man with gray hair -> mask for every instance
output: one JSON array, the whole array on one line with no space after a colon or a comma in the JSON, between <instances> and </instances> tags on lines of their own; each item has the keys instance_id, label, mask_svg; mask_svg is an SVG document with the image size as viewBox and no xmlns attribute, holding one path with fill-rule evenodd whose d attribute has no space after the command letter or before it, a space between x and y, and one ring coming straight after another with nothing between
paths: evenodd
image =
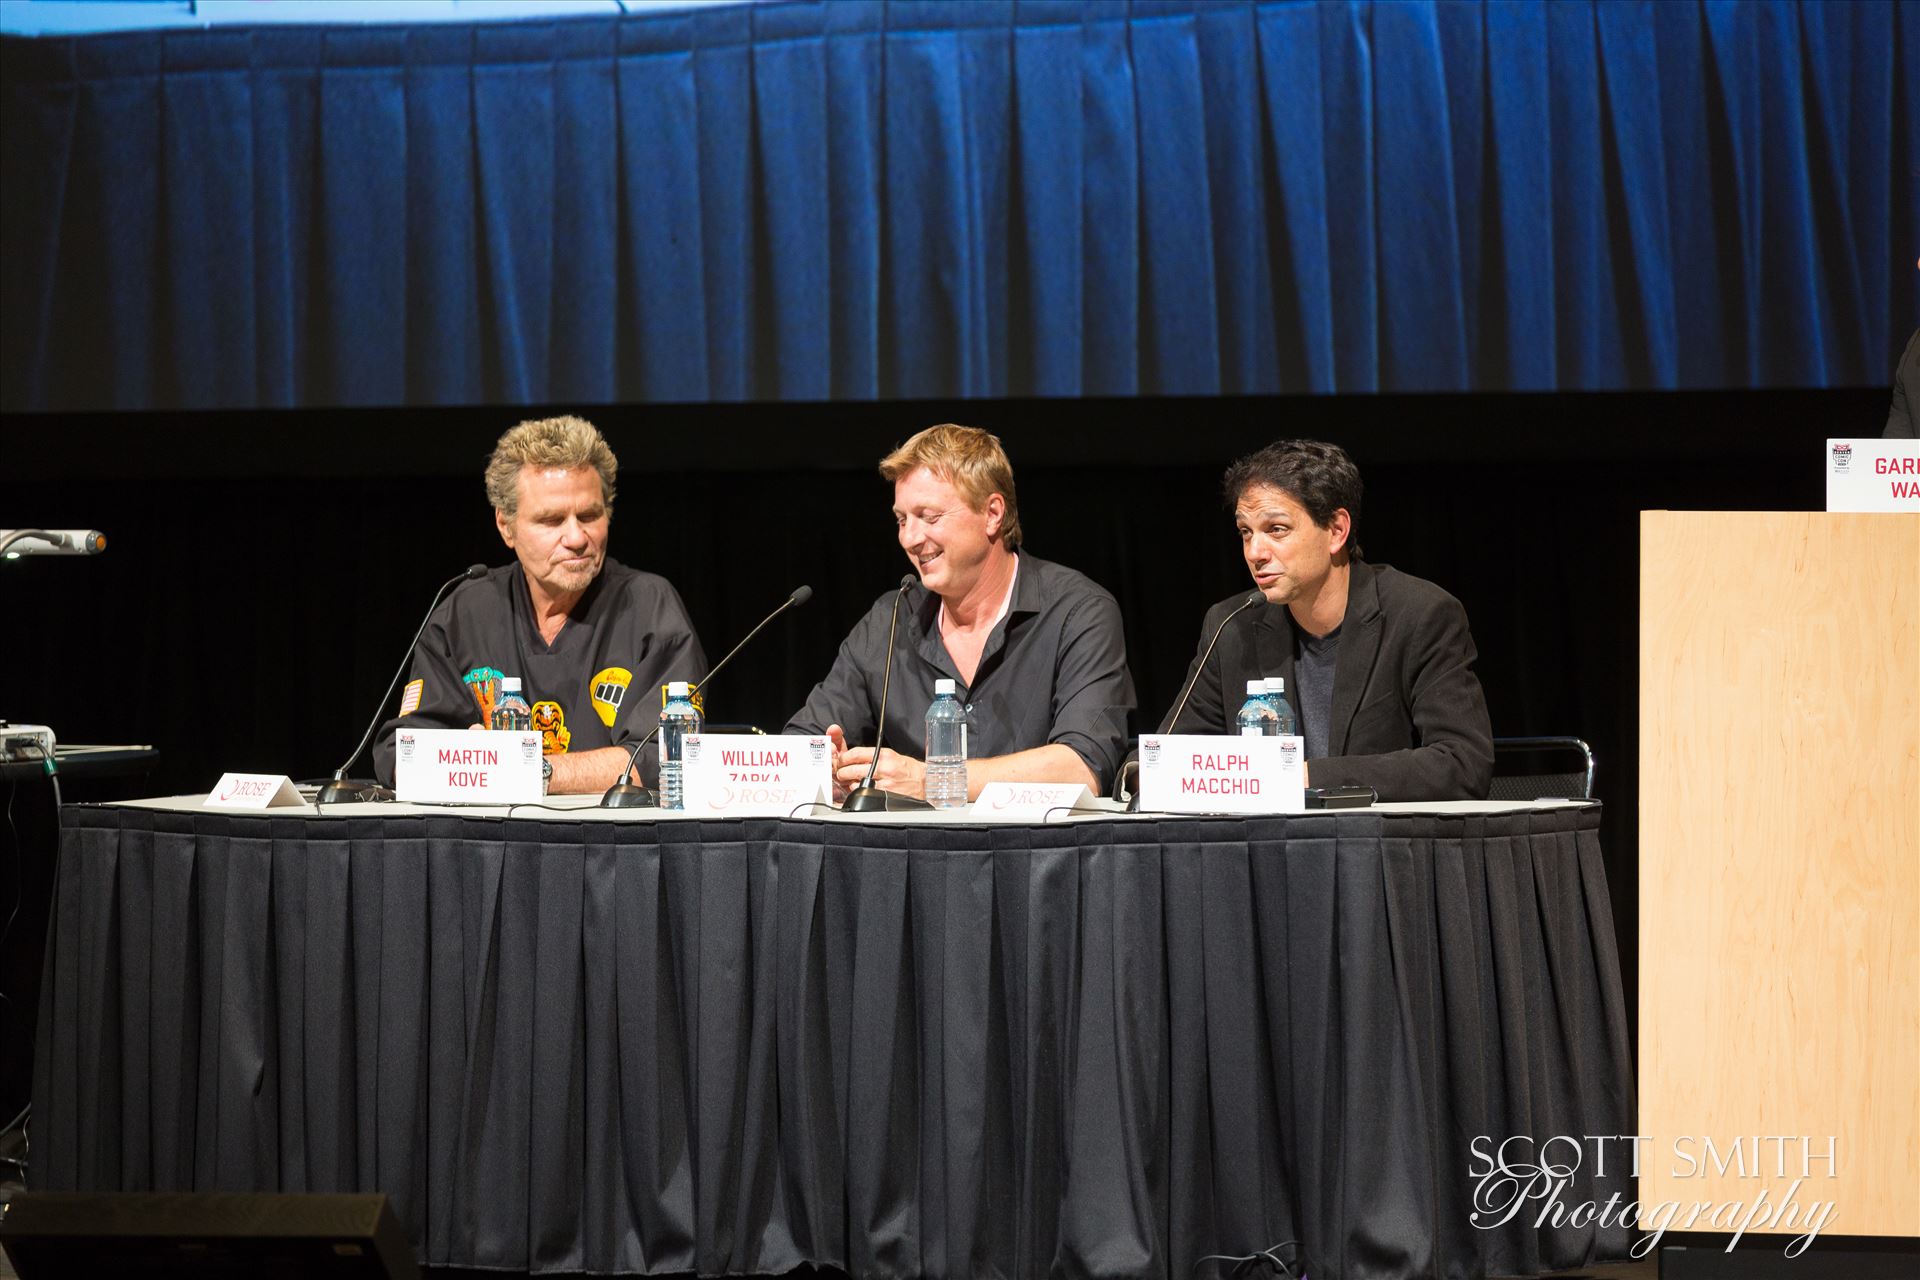
<instances>
[{"instance_id":1,"label":"man with gray hair","mask_svg":"<svg viewBox=\"0 0 1920 1280\"><path fill-rule=\"evenodd\" d=\"M502 677L517 677L543 738L550 793L602 792L620 778L633 741L645 736L657 717L659 685L704 676L707 662L681 599L665 578L624 566L606 555L618 460L597 429L582 418L565 416L520 423L501 436L485 471L485 482L497 529L517 561L461 586L432 614L418 647L398 715L384 723L374 751L380 779L392 779L395 734L402 725L451 728L487 723ZM639 763L642 779L654 777L655 755L650 743Z\"/></svg>"}]
</instances>

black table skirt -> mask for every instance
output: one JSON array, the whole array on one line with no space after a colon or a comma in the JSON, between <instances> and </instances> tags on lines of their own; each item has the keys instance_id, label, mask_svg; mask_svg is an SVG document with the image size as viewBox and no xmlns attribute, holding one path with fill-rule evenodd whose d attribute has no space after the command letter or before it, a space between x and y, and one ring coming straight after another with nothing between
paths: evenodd
<instances>
[{"instance_id":1,"label":"black table skirt","mask_svg":"<svg viewBox=\"0 0 1920 1280\"><path fill-rule=\"evenodd\" d=\"M766 1275L816 1261L862 1276L1190 1276L1199 1257L1301 1241L1315 1279L1534 1272L1625 1255L1625 1230L1474 1226L1475 1135L1631 1134L1634 1112L1627 1029L1595 808L1487 816L1353 814L985 828L754 821L608 824L441 816L319 820L77 807L68 810L36 1052L32 1185L56 1190L388 1191L424 1262L520 1269ZM1583 1176L1562 1197L1571 1205L1633 1187Z\"/></svg>"}]
</instances>

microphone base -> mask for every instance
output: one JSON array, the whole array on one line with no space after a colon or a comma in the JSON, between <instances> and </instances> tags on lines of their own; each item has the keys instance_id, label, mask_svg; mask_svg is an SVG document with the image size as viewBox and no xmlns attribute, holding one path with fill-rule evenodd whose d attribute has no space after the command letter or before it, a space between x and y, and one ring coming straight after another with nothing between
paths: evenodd
<instances>
[{"instance_id":1,"label":"microphone base","mask_svg":"<svg viewBox=\"0 0 1920 1280\"><path fill-rule=\"evenodd\" d=\"M620 782L609 788L602 798L599 807L614 809L633 808L659 808L658 800L653 790L632 783Z\"/></svg>"},{"instance_id":2,"label":"microphone base","mask_svg":"<svg viewBox=\"0 0 1920 1280\"><path fill-rule=\"evenodd\" d=\"M852 790L841 807L841 813L857 813L930 811L935 807L923 800L870 786L863 786Z\"/></svg>"},{"instance_id":3,"label":"microphone base","mask_svg":"<svg viewBox=\"0 0 1920 1280\"><path fill-rule=\"evenodd\" d=\"M376 783L354 781L344 778L336 777L323 786L316 795L314 802L317 807L331 804L382 801L394 800L394 792Z\"/></svg>"}]
</instances>

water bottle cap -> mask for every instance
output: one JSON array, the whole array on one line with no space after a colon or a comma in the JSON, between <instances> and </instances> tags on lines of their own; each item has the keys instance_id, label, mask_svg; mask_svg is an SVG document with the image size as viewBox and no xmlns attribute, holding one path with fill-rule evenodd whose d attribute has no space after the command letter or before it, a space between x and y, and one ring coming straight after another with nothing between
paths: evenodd
<instances>
[{"instance_id":1,"label":"water bottle cap","mask_svg":"<svg viewBox=\"0 0 1920 1280\"><path fill-rule=\"evenodd\" d=\"M1280 677L1267 677L1265 680L1266 691L1274 693L1283 693L1285 690L1284 679Z\"/></svg>"},{"instance_id":2,"label":"water bottle cap","mask_svg":"<svg viewBox=\"0 0 1920 1280\"><path fill-rule=\"evenodd\" d=\"M1265 679L1249 679L1247 682L1247 692L1251 695L1260 695L1265 693Z\"/></svg>"},{"instance_id":3,"label":"water bottle cap","mask_svg":"<svg viewBox=\"0 0 1920 1280\"><path fill-rule=\"evenodd\" d=\"M955 695L957 690L956 680L943 678L935 680L934 691L936 696L949 695Z\"/></svg>"},{"instance_id":4,"label":"water bottle cap","mask_svg":"<svg viewBox=\"0 0 1920 1280\"><path fill-rule=\"evenodd\" d=\"M668 685L668 694L670 698L690 698L691 687L690 682L682 681L671 681Z\"/></svg>"},{"instance_id":5,"label":"water bottle cap","mask_svg":"<svg viewBox=\"0 0 1920 1280\"><path fill-rule=\"evenodd\" d=\"M501 680L501 693L517 693L521 691L522 683L520 677L503 676Z\"/></svg>"}]
</instances>

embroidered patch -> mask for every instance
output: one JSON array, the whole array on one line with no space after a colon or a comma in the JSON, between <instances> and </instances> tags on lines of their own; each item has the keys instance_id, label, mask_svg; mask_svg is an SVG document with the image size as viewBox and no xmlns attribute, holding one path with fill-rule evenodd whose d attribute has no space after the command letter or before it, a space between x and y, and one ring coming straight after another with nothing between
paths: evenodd
<instances>
[{"instance_id":1,"label":"embroidered patch","mask_svg":"<svg viewBox=\"0 0 1920 1280\"><path fill-rule=\"evenodd\" d=\"M415 679L407 684L404 689L399 711L400 716L412 714L418 707L422 698L424 687L424 679Z\"/></svg>"},{"instance_id":2,"label":"embroidered patch","mask_svg":"<svg viewBox=\"0 0 1920 1280\"><path fill-rule=\"evenodd\" d=\"M491 726L492 714L498 700L503 673L491 667L483 666L469 671L463 678L473 695L479 708L478 723L484 726Z\"/></svg>"},{"instance_id":3,"label":"embroidered patch","mask_svg":"<svg viewBox=\"0 0 1920 1280\"><path fill-rule=\"evenodd\" d=\"M595 712L607 728L613 726L632 680L631 671L621 667L608 667L594 674L589 683L590 695Z\"/></svg>"},{"instance_id":4,"label":"embroidered patch","mask_svg":"<svg viewBox=\"0 0 1920 1280\"><path fill-rule=\"evenodd\" d=\"M531 709L531 726L541 733L543 754L562 754L567 752L571 734L565 726L563 709L556 702L544 700L534 703Z\"/></svg>"}]
</instances>

